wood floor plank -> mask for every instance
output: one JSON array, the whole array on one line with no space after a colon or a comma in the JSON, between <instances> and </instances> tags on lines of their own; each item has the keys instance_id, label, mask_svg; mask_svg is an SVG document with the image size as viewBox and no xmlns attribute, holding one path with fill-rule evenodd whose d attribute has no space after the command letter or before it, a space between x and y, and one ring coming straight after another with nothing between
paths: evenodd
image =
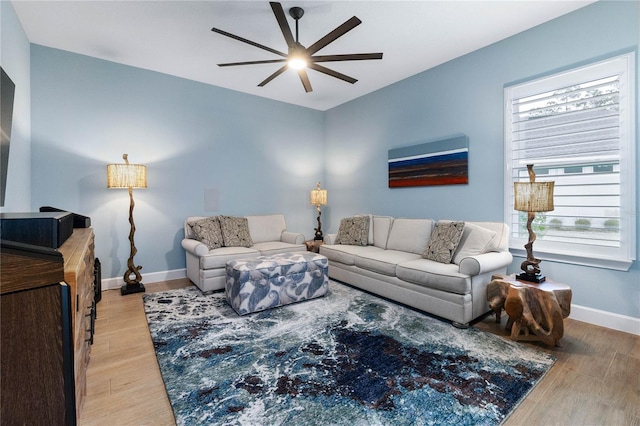
<instances>
[{"instance_id":1,"label":"wood floor plank","mask_svg":"<svg viewBox=\"0 0 640 426\"><path fill-rule=\"evenodd\" d=\"M640 359L634 357L630 355L616 352L604 380L605 384L609 390L606 394L607 398L606 402L614 406L622 409L640 418L640 373L636 374L628 374L631 372L640 372Z\"/></svg>"},{"instance_id":2,"label":"wood floor plank","mask_svg":"<svg viewBox=\"0 0 640 426\"><path fill-rule=\"evenodd\" d=\"M565 320L565 333L558 347L551 348L533 339L519 344L552 354L558 359L555 365L505 422L505 426L522 425L589 425L640 426L640 337L569 319ZM95 338L87 374L87 394L78 424L95 426L130 425L170 426L176 424L164 386L147 325L141 294L121 296L119 290L104 291L98 307ZM498 325L493 316L487 316L473 326L508 340L510 332L505 330L506 315ZM146 285L147 293L181 288L192 285L187 278Z\"/></svg>"}]
</instances>

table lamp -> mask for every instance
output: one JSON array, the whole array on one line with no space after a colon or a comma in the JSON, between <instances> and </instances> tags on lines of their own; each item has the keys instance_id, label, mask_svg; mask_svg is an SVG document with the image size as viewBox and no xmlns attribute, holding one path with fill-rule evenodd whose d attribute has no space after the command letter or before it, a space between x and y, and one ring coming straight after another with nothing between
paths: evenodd
<instances>
[{"instance_id":1,"label":"table lamp","mask_svg":"<svg viewBox=\"0 0 640 426\"><path fill-rule=\"evenodd\" d=\"M137 252L134 242L135 225L133 219L134 204L132 188L147 188L146 175L146 166L138 164L129 164L128 157L126 153L122 155L126 164L111 164L107 165L107 188L128 188L130 202L129 215L130 231L129 235L130 247L130 255L127 264L128 268L123 277L125 284L121 288L121 295L125 295L134 293L145 292L145 289L140 272L141 266L135 266L133 260L134 256Z\"/></svg>"},{"instance_id":2,"label":"table lamp","mask_svg":"<svg viewBox=\"0 0 640 426\"><path fill-rule=\"evenodd\" d=\"M321 228L321 206L327 204L327 190L322 190L319 181L315 190L310 190L310 204L316 205L318 214L317 219L318 227L314 228L315 232L314 240L321 241L323 240L323 234Z\"/></svg>"},{"instance_id":3,"label":"table lamp","mask_svg":"<svg viewBox=\"0 0 640 426\"><path fill-rule=\"evenodd\" d=\"M554 182L535 182L535 174L533 170L533 164L527 165L530 182L514 182L514 210L526 212L528 216L527 223L527 228L529 236L528 243L524 246L527 253L527 258L521 265L522 272L516 278L520 280L537 283L544 282L546 278L540 272L539 264L542 260L536 259L533 255L533 246L536 236L532 228L532 223L535 217L535 212L545 212L554 210L553 194L554 188Z\"/></svg>"}]
</instances>

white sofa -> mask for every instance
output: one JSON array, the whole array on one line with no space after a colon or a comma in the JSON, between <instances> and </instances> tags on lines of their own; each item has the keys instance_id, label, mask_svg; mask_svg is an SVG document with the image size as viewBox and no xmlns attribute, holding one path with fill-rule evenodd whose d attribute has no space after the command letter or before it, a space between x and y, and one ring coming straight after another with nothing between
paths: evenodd
<instances>
[{"instance_id":1,"label":"white sofa","mask_svg":"<svg viewBox=\"0 0 640 426\"><path fill-rule=\"evenodd\" d=\"M473 320L490 311L487 299L487 286L493 274L504 273L513 260L508 248L508 225L498 222L465 222L461 239L453 255L452 263L442 263L422 257L428 244L436 222L430 219L410 219L369 215L369 232L366 245L335 244L337 234L327 234L319 251L329 259L329 277L384 297L451 321L457 326L465 327Z\"/></svg>"},{"instance_id":2,"label":"white sofa","mask_svg":"<svg viewBox=\"0 0 640 426\"><path fill-rule=\"evenodd\" d=\"M226 246L210 249L208 245L197 240L192 228L189 224L200 219L207 219L202 216L195 216L187 217L184 223L184 232L185 236L181 245L185 249L187 276L202 292L208 292L224 289L226 276L225 269L227 261L281 253L306 251L304 234L286 231L285 215L279 214L268 215L244 216L247 220L250 235L253 244L249 247L235 246Z\"/></svg>"}]
</instances>

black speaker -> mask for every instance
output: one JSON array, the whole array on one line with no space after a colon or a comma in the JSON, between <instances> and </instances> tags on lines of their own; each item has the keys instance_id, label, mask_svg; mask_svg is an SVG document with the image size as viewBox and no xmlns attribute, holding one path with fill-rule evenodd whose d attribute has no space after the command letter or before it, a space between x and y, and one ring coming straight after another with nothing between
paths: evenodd
<instances>
[{"instance_id":1,"label":"black speaker","mask_svg":"<svg viewBox=\"0 0 640 426\"><path fill-rule=\"evenodd\" d=\"M73 215L73 228L86 228L91 226L91 220L89 217L81 215L76 213L72 213ZM39 210L41 212L65 212L65 210L49 206L41 206Z\"/></svg>"},{"instance_id":2,"label":"black speaker","mask_svg":"<svg viewBox=\"0 0 640 426\"><path fill-rule=\"evenodd\" d=\"M4 213L0 214L0 220L1 226L0 230L2 239L57 249L62 245L73 232L73 214L68 212L32 212L28 213Z\"/></svg>"}]
</instances>

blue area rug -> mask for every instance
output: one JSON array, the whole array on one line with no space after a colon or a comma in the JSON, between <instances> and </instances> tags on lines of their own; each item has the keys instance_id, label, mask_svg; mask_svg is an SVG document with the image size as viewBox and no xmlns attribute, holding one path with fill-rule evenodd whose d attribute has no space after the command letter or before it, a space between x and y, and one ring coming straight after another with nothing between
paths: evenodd
<instances>
[{"instance_id":1,"label":"blue area rug","mask_svg":"<svg viewBox=\"0 0 640 426\"><path fill-rule=\"evenodd\" d=\"M331 281L329 293L324 297L240 317L229 307L222 293L205 296L196 287L143 295L146 313L159 365L178 425L226 424L233 425L491 425L501 423L539 381L555 362L553 357L476 329L459 330L449 324L341 284Z\"/></svg>"}]
</instances>

